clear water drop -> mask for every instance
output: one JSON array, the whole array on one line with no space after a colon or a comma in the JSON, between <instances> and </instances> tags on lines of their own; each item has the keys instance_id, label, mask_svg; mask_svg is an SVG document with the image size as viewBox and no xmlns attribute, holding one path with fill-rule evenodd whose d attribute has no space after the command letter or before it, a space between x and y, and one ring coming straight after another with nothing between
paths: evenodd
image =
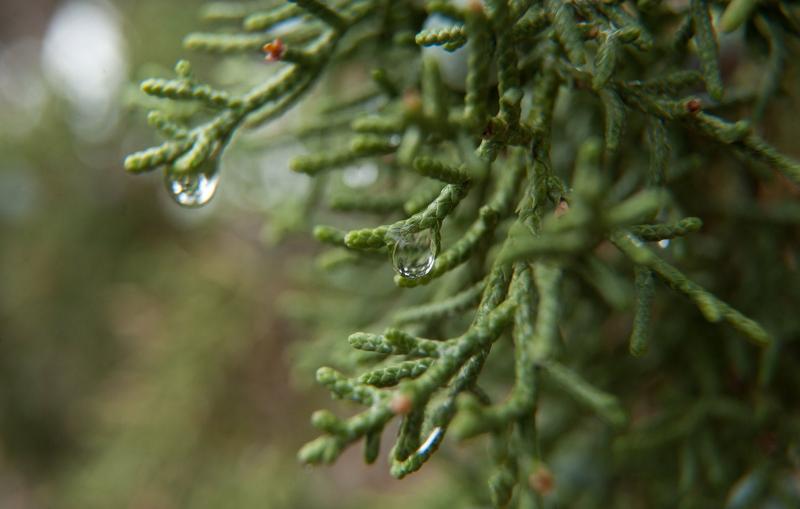
<instances>
[{"instance_id":1,"label":"clear water drop","mask_svg":"<svg viewBox=\"0 0 800 509\"><path fill-rule=\"evenodd\" d=\"M175 173L167 171L165 175L165 183L169 193L176 203L184 207L192 208L202 206L206 204L213 198L219 183L219 176L217 172L213 172L207 175L205 172L189 173Z\"/></svg>"},{"instance_id":2,"label":"clear water drop","mask_svg":"<svg viewBox=\"0 0 800 509\"><path fill-rule=\"evenodd\" d=\"M670 239L663 239L659 241L658 242L658 246L663 249L666 249L670 244Z\"/></svg>"},{"instance_id":3,"label":"clear water drop","mask_svg":"<svg viewBox=\"0 0 800 509\"><path fill-rule=\"evenodd\" d=\"M444 429L440 426L433 429L430 434L416 452L416 455L421 456L426 456L430 455L433 451L438 446L442 439L444 435Z\"/></svg>"},{"instance_id":4,"label":"clear water drop","mask_svg":"<svg viewBox=\"0 0 800 509\"><path fill-rule=\"evenodd\" d=\"M438 248L434 233L429 229L416 232L404 232L390 235L395 242L392 254L392 260L395 271L401 276L410 279L417 279L425 276L430 273L433 268Z\"/></svg>"}]
</instances>

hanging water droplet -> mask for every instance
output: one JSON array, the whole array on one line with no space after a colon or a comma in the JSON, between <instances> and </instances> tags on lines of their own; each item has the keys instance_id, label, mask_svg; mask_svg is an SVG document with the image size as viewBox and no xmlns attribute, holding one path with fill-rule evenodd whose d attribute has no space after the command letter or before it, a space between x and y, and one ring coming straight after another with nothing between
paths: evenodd
<instances>
[{"instance_id":1,"label":"hanging water droplet","mask_svg":"<svg viewBox=\"0 0 800 509\"><path fill-rule=\"evenodd\" d=\"M659 241L658 242L658 246L663 249L666 249L670 244L670 239L663 239Z\"/></svg>"},{"instance_id":2,"label":"hanging water droplet","mask_svg":"<svg viewBox=\"0 0 800 509\"><path fill-rule=\"evenodd\" d=\"M199 207L208 203L213 197L218 186L219 180L218 172L215 171L208 174L202 171L195 173L176 173L168 170L165 174L165 183L168 191L173 199L180 205L186 207Z\"/></svg>"},{"instance_id":3,"label":"hanging water droplet","mask_svg":"<svg viewBox=\"0 0 800 509\"><path fill-rule=\"evenodd\" d=\"M433 232L429 229L416 232L403 232L389 235L395 242L392 255L393 266L396 272L403 277L410 279L418 279L430 273L434 265L438 247Z\"/></svg>"}]
</instances>

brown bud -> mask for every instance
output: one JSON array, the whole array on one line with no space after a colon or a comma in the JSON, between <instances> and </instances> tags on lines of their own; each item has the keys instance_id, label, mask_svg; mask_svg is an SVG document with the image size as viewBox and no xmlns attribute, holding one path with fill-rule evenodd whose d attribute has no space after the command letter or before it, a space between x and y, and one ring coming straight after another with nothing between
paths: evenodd
<instances>
[{"instance_id":1,"label":"brown bud","mask_svg":"<svg viewBox=\"0 0 800 509\"><path fill-rule=\"evenodd\" d=\"M698 112L702 109L702 104L700 100L696 98L691 98L693 99L688 100L685 105L686 109L689 113L694 114Z\"/></svg>"},{"instance_id":2,"label":"brown bud","mask_svg":"<svg viewBox=\"0 0 800 509\"><path fill-rule=\"evenodd\" d=\"M398 392L394 396L390 402L390 408L394 414L399 415L405 415L409 413L413 408L413 402L411 398L406 394Z\"/></svg>"},{"instance_id":3,"label":"brown bud","mask_svg":"<svg viewBox=\"0 0 800 509\"><path fill-rule=\"evenodd\" d=\"M483 3L479 0L471 0L468 5L468 9L475 13L481 14L484 12L484 8Z\"/></svg>"},{"instance_id":4,"label":"brown bud","mask_svg":"<svg viewBox=\"0 0 800 509\"><path fill-rule=\"evenodd\" d=\"M545 465L538 465L529 477L529 485L533 490L542 495L547 495L552 492L554 485L554 478L552 473Z\"/></svg>"},{"instance_id":5,"label":"brown bud","mask_svg":"<svg viewBox=\"0 0 800 509\"><path fill-rule=\"evenodd\" d=\"M276 38L275 40L266 44L262 47L262 51L266 54L266 61L280 61L282 58L286 50L286 46L280 38Z\"/></svg>"},{"instance_id":6,"label":"brown bud","mask_svg":"<svg viewBox=\"0 0 800 509\"><path fill-rule=\"evenodd\" d=\"M414 89L407 89L403 94L403 103L407 111L414 113L420 112L422 108L422 101L420 95L418 91Z\"/></svg>"},{"instance_id":7,"label":"brown bud","mask_svg":"<svg viewBox=\"0 0 800 509\"><path fill-rule=\"evenodd\" d=\"M569 210L569 205L567 201L562 199L558 204L554 210L554 214L556 218L559 218L566 214Z\"/></svg>"}]
</instances>

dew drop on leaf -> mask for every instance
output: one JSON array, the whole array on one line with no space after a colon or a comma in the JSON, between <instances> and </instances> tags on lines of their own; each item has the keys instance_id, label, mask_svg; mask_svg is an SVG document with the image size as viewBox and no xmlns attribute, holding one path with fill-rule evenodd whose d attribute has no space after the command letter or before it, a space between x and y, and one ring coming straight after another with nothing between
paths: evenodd
<instances>
[{"instance_id":1,"label":"dew drop on leaf","mask_svg":"<svg viewBox=\"0 0 800 509\"><path fill-rule=\"evenodd\" d=\"M168 191L172 198L181 206L191 208L202 206L206 204L213 198L219 183L219 176L217 172L207 174L203 172L191 173L176 173L167 171L165 175L165 183Z\"/></svg>"},{"instance_id":2,"label":"dew drop on leaf","mask_svg":"<svg viewBox=\"0 0 800 509\"><path fill-rule=\"evenodd\" d=\"M403 277L410 279L417 279L425 276L431 272L435 262L437 247L433 233L429 228L418 232L403 232L391 235L395 243L392 254L392 260L395 271Z\"/></svg>"}]
</instances>

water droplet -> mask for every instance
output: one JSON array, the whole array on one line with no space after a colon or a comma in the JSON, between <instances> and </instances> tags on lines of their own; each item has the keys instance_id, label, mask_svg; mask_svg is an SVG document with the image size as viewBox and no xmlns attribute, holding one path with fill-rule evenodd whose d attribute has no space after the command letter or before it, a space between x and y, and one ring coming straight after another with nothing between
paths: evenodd
<instances>
[{"instance_id":1,"label":"water droplet","mask_svg":"<svg viewBox=\"0 0 800 509\"><path fill-rule=\"evenodd\" d=\"M658 246L663 249L666 249L670 244L670 239L663 239L659 241L658 242Z\"/></svg>"},{"instance_id":2,"label":"water droplet","mask_svg":"<svg viewBox=\"0 0 800 509\"><path fill-rule=\"evenodd\" d=\"M165 183L168 191L174 200L180 205L186 207L199 207L205 205L213 198L219 183L219 176L217 171L207 174L201 171L197 173L173 173L168 170L165 174Z\"/></svg>"},{"instance_id":3,"label":"water droplet","mask_svg":"<svg viewBox=\"0 0 800 509\"><path fill-rule=\"evenodd\" d=\"M427 456L431 454L440 443L444 435L444 429L441 427L437 427L432 430L430 434L416 452L417 455L422 456Z\"/></svg>"},{"instance_id":4,"label":"water droplet","mask_svg":"<svg viewBox=\"0 0 800 509\"><path fill-rule=\"evenodd\" d=\"M410 279L418 279L430 273L433 268L439 244L435 240L433 232L429 229L416 232L403 232L396 234L389 233L395 243L392 254L393 265L396 272L403 277Z\"/></svg>"}]
</instances>

